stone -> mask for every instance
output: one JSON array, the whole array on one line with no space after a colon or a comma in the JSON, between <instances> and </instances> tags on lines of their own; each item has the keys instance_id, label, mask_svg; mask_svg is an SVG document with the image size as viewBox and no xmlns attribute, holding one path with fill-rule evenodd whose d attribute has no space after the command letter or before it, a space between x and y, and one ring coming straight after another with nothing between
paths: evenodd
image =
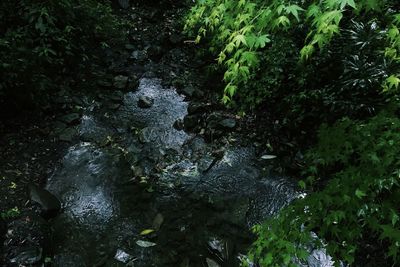
<instances>
[{"instance_id":1,"label":"stone","mask_svg":"<svg viewBox=\"0 0 400 267\"><path fill-rule=\"evenodd\" d=\"M175 45L176 45L182 42L183 40L183 39L182 35L176 34L171 34L169 37L170 44L171 43Z\"/></svg>"},{"instance_id":2,"label":"stone","mask_svg":"<svg viewBox=\"0 0 400 267\"><path fill-rule=\"evenodd\" d=\"M77 132L78 131L74 128L65 128L67 129L63 130L59 136L59 140L67 142L71 142L74 137L76 136Z\"/></svg>"},{"instance_id":3,"label":"stone","mask_svg":"<svg viewBox=\"0 0 400 267\"><path fill-rule=\"evenodd\" d=\"M159 61L161 58L163 54L163 50L161 46L152 46L147 49L147 53L150 59L151 59L155 61Z\"/></svg>"},{"instance_id":4,"label":"stone","mask_svg":"<svg viewBox=\"0 0 400 267\"><path fill-rule=\"evenodd\" d=\"M118 88L119 89L125 89L127 87L128 81L129 78L127 76L121 75L117 75L119 76L114 77L114 81L113 83L114 87Z\"/></svg>"},{"instance_id":5,"label":"stone","mask_svg":"<svg viewBox=\"0 0 400 267\"><path fill-rule=\"evenodd\" d=\"M113 85L110 81L102 80L98 80L97 83L97 85L101 87L108 88L112 87Z\"/></svg>"},{"instance_id":6,"label":"stone","mask_svg":"<svg viewBox=\"0 0 400 267\"><path fill-rule=\"evenodd\" d=\"M118 3L120 7L124 9L128 9L130 5L129 2L129 0L118 0Z\"/></svg>"},{"instance_id":7,"label":"stone","mask_svg":"<svg viewBox=\"0 0 400 267\"><path fill-rule=\"evenodd\" d=\"M27 265L31 265L39 262L42 258L42 254L43 250L41 247L33 246L31 247L24 247L20 249L19 250L15 256L9 260L11 264L12 263L18 264L18 266Z\"/></svg>"},{"instance_id":8,"label":"stone","mask_svg":"<svg viewBox=\"0 0 400 267\"><path fill-rule=\"evenodd\" d=\"M186 85L188 86L184 86L180 91L182 91L180 92L187 96L192 97L194 94L196 90L195 89L192 85Z\"/></svg>"},{"instance_id":9,"label":"stone","mask_svg":"<svg viewBox=\"0 0 400 267\"><path fill-rule=\"evenodd\" d=\"M160 213L158 213L155 217L152 224L153 229L157 231L159 230L164 221L164 218L162 214Z\"/></svg>"},{"instance_id":10,"label":"stone","mask_svg":"<svg viewBox=\"0 0 400 267\"><path fill-rule=\"evenodd\" d=\"M34 184L30 184L29 187L29 194L32 201L38 203L41 207L41 209L44 215L44 217L48 218L55 217L61 209L61 203L59 199L54 195L47 190L39 187L38 186Z\"/></svg>"},{"instance_id":11,"label":"stone","mask_svg":"<svg viewBox=\"0 0 400 267\"><path fill-rule=\"evenodd\" d=\"M51 246L51 230L49 224L41 217L31 212L23 215L19 218L9 223L6 237L5 238L4 244L8 244L4 248L6 266L42 266L37 264L43 261L43 255L47 254L44 250L46 247Z\"/></svg>"},{"instance_id":12,"label":"stone","mask_svg":"<svg viewBox=\"0 0 400 267\"><path fill-rule=\"evenodd\" d=\"M128 84L128 90L130 91L134 91L138 89L139 85L140 81L139 83L139 78L137 76L133 75L129 77Z\"/></svg>"},{"instance_id":13,"label":"stone","mask_svg":"<svg viewBox=\"0 0 400 267\"><path fill-rule=\"evenodd\" d=\"M108 98L114 102L116 103L120 103L123 102L124 98L124 94L120 91L115 91L114 93L109 95Z\"/></svg>"},{"instance_id":14,"label":"stone","mask_svg":"<svg viewBox=\"0 0 400 267\"><path fill-rule=\"evenodd\" d=\"M143 61L147 60L148 56L146 52L147 51L145 51L136 50L132 52L130 58L137 61Z\"/></svg>"},{"instance_id":15,"label":"stone","mask_svg":"<svg viewBox=\"0 0 400 267\"><path fill-rule=\"evenodd\" d=\"M127 50L134 50L136 47L134 45L130 44L126 44L125 47Z\"/></svg>"},{"instance_id":16,"label":"stone","mask_svg":"<svg viewBox=\"0 0 400 267\"><path fill-rule=\"evenodd\" d=\"M188 107L188 112L189 114L193 114L203 112L210 108L210 105L196 102L191 102Z\"/></svg>"},{"instance_id":17,"label":"stone","mask_svg":"<svg viewBox=\"0 0 400 267\"><path fill-rule=\"evenodd\" d=\"M132 260L133 260L133 257L132 256L121 249L118 249L115 254L114 259L118 261L126 264L127 263Z\"/></svg>"},{"instance_id":18,"label":"stone","mask_svg":"<svg viewBox=\"0 0 400 267\"><path fill-rule=\"evenodd\" d=\"M224 128L227 129L232 129L236 127L236 120L231 118L226 118L228 119L224 119L219 122L219 125Z\"/></svg>"},{"instance_id":19,"label":"stone","mask_svg":"<svg viewBox=\"0 0 400 267\"><path fill-rule=\"evenodd\" d=\"M180 131L184 129L184 123L182 119L179 119L175 121L173 125L173 126L176 130Z\"/></svg>"},{"instance_id":20,"label":"stone","mask_svg":"<svg viewBox=\"0 0 400 267\"><path fill-rule=\"evenodd\" d=\"M77 113L71 113L66 115L65 115L60 118L60 120L68 124L72 124L78 121L79 121L80 117L81 116Z\"/></svg>"},{"instance_id":21,"label":"stone","mask_svg":"<svg viewBox=\"0 0 400 267\"><path fill-rule=\"evenodd\" d=\"M152 107L154 103L154 99L151 98L147 96L140 96L137 103L138 105L138 107L143 108L148 108Z\"/></svg>"},{"instance_id":22,"label":"stone","mask_svg":"<svg viewBox=\"0 0 400 267\"><path fill-rule=\"evenodd\" d=\"M189 115L184 118L184 126L186 130L190 130L195 128L199 124L199 120L198 116L194 115Z\"/></svg>"},{"instance_id":23,"label":"stone","mask_svg":"<svg viewBox=\"0 0 400 267\"><path fill-rule=\"evenodd\" d=\"M210 267L220 267L220 265L213 260L209 258L206 258L207 266Z\"/></svg>"}]
</instances>

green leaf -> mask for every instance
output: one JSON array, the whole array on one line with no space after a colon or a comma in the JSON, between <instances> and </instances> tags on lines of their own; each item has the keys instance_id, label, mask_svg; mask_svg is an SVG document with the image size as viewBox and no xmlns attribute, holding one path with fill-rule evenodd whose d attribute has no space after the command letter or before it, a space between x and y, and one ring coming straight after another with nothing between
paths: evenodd
<instances>
[{"instance_id":1,"label":"green leaf","mask_svg":"<svg viewBox=\"0 0 400 267\"><path fill-rule=\"evenodd\" d=\"M398 89L400 82L400 78L396 77L398 76L392 75L386 79L387 90Z\"/></svg>"},{"instance_id":2,"label":"green leaf","mask_svg":"<svg viewBox=\"0 0 400 267\"><path fill-rule=\"evenodd\" d=\"M286 11L288 14L292 14L297 20L298 21L300 21L299 16L299 11L303 11L305 10L297 5L291 5L286 7Z\"/></svg>"},{"instance_id":3,"label":"green leaf","mask_svg":"<svg viewBox=\"0 0 400 267\"><path fill-rule=\"evenodd\" d=\"M270 42L271 41L268 37L268 35L262 35L258 37L257 38L255 43L255 47L258 48L264 48L266 44Z\"/></svg>"},{"instance_id":4,"label":"green leaf","mask_svg":"<svg viewBox=\"0 0 400 267\"><path fill-rule=\"evenodd\" d=\"M237 48L238 46L239 48L240 44L243 44L247 46L246 37L244 35L240 34L234 37L236 38L233 39L233 43L234 41Z\"/></svg>"},{"instance_id":5,"label":"green leaf","mask_svg":"<svg viewBox=\"0 0 400 267\"><path fill-rule=\"evenodd\" d=\"M344 7L348 5L349 6L350 6L355 9L356 9L356 5L354 1L355 0L341 0L340 8L343 9L344 9Z\"/></svg>"},{"instance_id":6,"label":"green leaf","mask_svg":"<svg viewBox=\"0 0 400 267\"><path fill-rule=\"evenodd\" d=\"M289 21L288 17L284 16L282 16L278 17L275 21L275 26L279 26L282 25L284 27L288 27L290 24L290 19Z\"/></svg>"},{"instance_id":7,"label":"green leaf","mask_svg":"<svg viewBox=\"0 0 400 267\"><path fill-rule=\"evenodd\" d=\"M140 235L147 235L152 233L156 231L152 229L146 229L142 231L141 230Z\"/></svg>"},{"instance_id":8,"label":"green leaf","mask_svg":"<svg viewBox=\"0 0 400 267\"><path fill-rule=\"evenodd\" d=\"M356 189L355 194L358 198L362 199L363 197L367 196L365 192L361 191L360 189Z\"/></svg>"}]
</instances>

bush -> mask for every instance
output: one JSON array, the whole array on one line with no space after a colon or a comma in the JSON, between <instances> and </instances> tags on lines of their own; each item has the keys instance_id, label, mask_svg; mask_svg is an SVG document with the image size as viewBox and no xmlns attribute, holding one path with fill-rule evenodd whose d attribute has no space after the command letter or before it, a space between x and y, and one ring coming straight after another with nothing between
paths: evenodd
<instances>
[{"instance_id":1,"label":"bush","mask_svg":"<svg viewBox=\"0 0 400 267\"><path fill-rule=\"evenodd\" d=\"M397 76L400 72L398 55L400 42L398 27L400 21L399 6L390 1L363 0L357 1L338 0L320 1L248 0L250 1L203 0L199 2L188 15L186 30L199 42L203 40L210 45L210 51L217 57L220 67L225 70L224 79L226 83L223 99L225 103L232 105L236 103L242 108L267 109L278 117L285 117L291 129L312 130L323 122L332 122L344 116L357 118L375 115L392 95L382 93L382 91L395 91L400 81Z\"/></svg>"},{"instance_id":2,"label":"bush","mask_svg":"<svg viewBox=\"0 0 400 267\"><path fill-rule=\"evenodd\" d=\"M311 237L310 232L315 232L325 242L328 253L338 262L342 260L351 264L355 261L362 266L394 266L400 262L400 186L400 161L398 156L400 152L400 119L393 115L381 114L365 122L344 119L330 127L325 125L320 128L318 145L308 153L309 165L307 182L300 184L311 187L323 178L326 186L321 190L296 201L281 211L277 217L268 220L262 225L255 228L258 238L250 253L253 259L259 259L262 266L296 266L293 261L295 257L304 260L307 256L306 246L321 246L322 242Z\"/></svg>"},{"instance_id":3,"label":"bush","mask_svg":"<svg viewBox=\"0 0 400 267\"><path fill-rule=\"evenodd\" d=\"M95 52L104 41L116 36L118 23L116 19L112 14L110 5L107 1L85 0L52 0L48 1L36 0L21 0L17 1L3 0L0 4L0 59L0 96L2 100L1 106L6 104L11 107L24 108L28 106L39 106L47 103L47 97L68 82L68 78L84 71L93 58Z\"/></svg>"}]
</instances>

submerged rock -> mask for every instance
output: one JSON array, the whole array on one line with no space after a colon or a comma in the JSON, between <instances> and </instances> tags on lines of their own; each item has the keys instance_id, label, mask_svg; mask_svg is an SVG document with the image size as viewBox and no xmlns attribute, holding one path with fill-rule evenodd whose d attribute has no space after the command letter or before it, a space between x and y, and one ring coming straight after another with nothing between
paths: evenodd
<instances>
[{"instance_id":1,"label":"submerged rock","mask_svg":"<svg viewBox=\"0 0 400 267\"><path fill-rule=\"evenodd\" d=\"M138 107L143 108L148 108L152 107L154 103L154 99L151 98L147 96L140 96L137 103L138 103Z\"/></svg>"}]
</instances>

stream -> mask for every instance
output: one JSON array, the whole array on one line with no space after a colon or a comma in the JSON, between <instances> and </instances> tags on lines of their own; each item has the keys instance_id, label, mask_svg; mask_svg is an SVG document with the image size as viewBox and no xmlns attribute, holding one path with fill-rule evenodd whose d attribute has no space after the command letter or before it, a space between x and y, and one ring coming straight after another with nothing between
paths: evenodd
<instances>
[{"instance_id":1,"label":"stream","mask_svg":"<svg viewBox=\"0 0 400 267\"><path fill-rule=\"evenodd\" d=\"M151 7L138 11L139 7L133 7L130 16L141 23L132 42L136 50L120 53L112 65L119 70L112 75L129 75L133 73L138 77L138 87L128 90L111 90L102 92L100 99L87 97L78 125L74 126L77 135L70 144L59 164L48 178L46 189L57 197L62 203L62 209L59 215L49 221L51 232L51 266L63 267L98 266L125 266L232 267L239 266L254 238L251 232L251 227L274 215L284 206L301 195L292 178L275 176L266 171L271 161L261 159L253 146L233 139L228 142L214 144L199 134L187 132L177 126L187 115L191 98L172 87L166 85L165 79L182 76L188 72L196 72L196 68L187 69L191 62L186 50L175 44L167 46L163 45L163 34L175 18L174 10L166 11L164 15L160 15L161 9L154 15ZM309 261L309 266L326 266L318 261ZM241 135L239 139L249 138ZM155 54L150 51L160 51Z\"/></svg>"},{"instance_id":2,"label":"stream","mask_svg":"<svg viewBox=\"0 0 400 267\"><path fill-rule=\"evenodd\" d=\"M102 107L90 106L82 117L79 127L80 141L69 148L60 165L48 180L47 189L58 197L64 205L63 212L52 222L54 229L54 257L56 266L90 266L97 263L106 266L124 266L131 263L135 266L239 266L238 257L251 242L250 227L273 214L298 195L293 182L288 179L275 177L264 177L252 147L226 146L220 159L215 160L209 145L200 137L177 130L173 127L175 121L183 118L187 113L187 101L172 88L164 88L158 78L141 78L138 91L125 93L120 108L111 111L105 103ZM148 108L140 108L137 103L143 95L153 100L153 105ZM148 235L141 235L142 230L153 230Z\"/></svg>"}]
</instances>

